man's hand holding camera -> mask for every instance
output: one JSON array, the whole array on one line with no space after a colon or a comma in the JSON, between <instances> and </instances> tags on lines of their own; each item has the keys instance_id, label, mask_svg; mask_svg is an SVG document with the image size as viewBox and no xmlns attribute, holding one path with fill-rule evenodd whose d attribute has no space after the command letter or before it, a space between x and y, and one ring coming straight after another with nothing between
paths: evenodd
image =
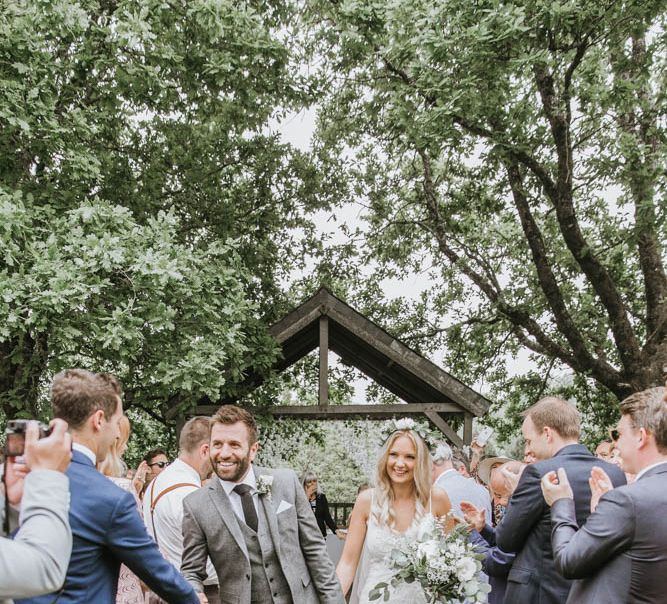
<instances>
[{"instance_id":1,"label":"man's hand holding camera","mask_svg":"<svg viewBox=\"0 0 667 604\"><path fill-rule=\"evenodd\" d=\"M67 423L59 419L55 419L50 423L51 431L50 435L45 438L40 439L39 423L35 421L30 421L25 432L25 443L23 459L23 463L18 462L16 457L8 457L6 461L7 465L5 478L8 498L11 505L18 506L22 498L24 481L27 474L34 470L51 470L63 472L68 468L71 458L71 436L67 431L68 427Z\"/></svg>"}]
</instances>

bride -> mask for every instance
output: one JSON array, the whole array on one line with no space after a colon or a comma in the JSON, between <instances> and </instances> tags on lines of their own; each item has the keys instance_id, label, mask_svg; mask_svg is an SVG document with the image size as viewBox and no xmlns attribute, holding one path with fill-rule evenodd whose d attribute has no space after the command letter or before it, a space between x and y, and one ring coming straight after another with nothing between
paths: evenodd
<instances>
[{"instance_id":1,"label":"bride","mask_svg":"<svg viewBox=\"0 0 667 604\"><path fill-rule=\"evenodd\" d=\"M416 538L420 521L429 514L438 517L446 515L451 509L450 501L445 491L437 487L431 488L431 461L429 451L423 439L414 431L399 421L385 443L378 461L376 487L362 492L357 499L351 515L348 535L336 572L342 586L343 592L346 596L354 580L350 604L368 604L370 591L381 581L389 582L395 572L391 567L389 560L392 548ZM425 604L426 600L421 587L418 583L403 583L391 591L390 603L404 603Z\"/></svg>"}]
</instances>

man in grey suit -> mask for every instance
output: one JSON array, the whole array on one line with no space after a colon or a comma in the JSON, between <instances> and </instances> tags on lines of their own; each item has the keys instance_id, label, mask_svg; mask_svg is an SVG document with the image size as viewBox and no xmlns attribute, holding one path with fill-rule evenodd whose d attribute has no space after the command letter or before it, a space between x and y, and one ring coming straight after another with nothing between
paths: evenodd
<instances>
[{"instance_id":1,"label":"man in grey suit","mask_svg":"<svg viewBox=\"0 0 667 604\"><path fill-rule=\"evenodd\" d=\"M609 478L598 468L591 472L592 499L591 506L595 509L580 529L576 520L572 490L565 470L561 468L544 476L542 486L545 500L551 507L553 553L557 570L567 578L576 579L567 603L588 604L664 603L667 572L667 403L663 400L665 388L654 388L631 395L621 403L621 419L613 435L620 453L624 472L638 474L634 483L611 490Z\"/></svg>"},{"instance_id":2,"label":"man in grey suit","mask_svg":"<svg viewBox=\"0 0 667 604\"><path fill-rule=\"evenodd\" d=\"M14 540L0 539L0 603L12 602L8 598L28 597L47 593L59 589L64 582L72 546L72 535L68 519L69 497L69 482L64 472L69 465L71 457L71 441L66 422L57 419L52 421L52 435L39 441L39 430L36 422L31 422L26 430L25 441L25 466L19 466L12 457L6 460L7 500L12 504L20 504L21 526Z\"/></svg>"},{"instance_id":3,"label":"man in grey suit","mask_svg":"<svg viewBox=\"0 0 667 604\"><path fill-rule=\"evenodd\" d=\"M328 556L323 538L296 474L290 470L271 470L252 465L258 448L256 423L251 413L232 405L225 405L212 417L210 443L211 462L215 475L209 485L187 496L183 502L183 528L184 546L181 571L197 592L202 602L206 602L202 583L206 576L206 558L210 557L219 579L221 604L344 604L344 598L331 561Z\"/></svg>"},{"instance_id":4,"label":"man in grey suit","mask_svg":"<svg viewBox=\"0 0 667 604\"><path fill-rule=\"evenodd\" d=\"M487 518L491 518L492 507L489 491L484 487L471 478L467 478L454 469L453 462L453 453L451 448L447 443L439 442L432 456L432 478L434 485L446 491L451 503L452 511L463 519L463 513L460 502L465 501L473 503L476 507L484 510Z\"/></svg>"},{"instance_id":5,"label":"man in grey suit","mask_svg":"<svg viewBox=\"0 0 667 604\"><path fill-rule=\"evenodd\" d=\"M552 554L550 511L544 500L540 486L541 477L560 466L566 468L572 483L577 522L583 524L590 513L591 492L589 482L591 468L597 464L606 470L615 486L625 485L625 477L619 468L596 458L578 441L580 430L580 416L575 407L564 400L554 397L545 397L526 411L522 429L526 445L526 453L535 457L539 461L526 467L512 496L504 516L496 530L496 545L504 552L517 554L508 576L505 604L563 604L567 601L571 583L556 571Z\"/></svg>"}]
</instances>

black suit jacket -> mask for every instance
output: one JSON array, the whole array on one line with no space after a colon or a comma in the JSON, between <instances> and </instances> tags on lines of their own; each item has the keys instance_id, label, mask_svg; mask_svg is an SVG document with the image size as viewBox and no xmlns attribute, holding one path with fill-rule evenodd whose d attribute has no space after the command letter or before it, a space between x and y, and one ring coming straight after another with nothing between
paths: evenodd
<instances>
[{"instance_id":1,"label":"black suit jacket","mask_svg":"<svg viewBox=\"0 0 667 604\"><path fill-rule=\"evenodd\" d=\"M617 467L594 457L582 444L564 446L553 458L527 466L511 499L503 520L496 529L497 544L504 552L515 552L517 556L509 573L505 604L566 604L572 582L559 574L555 568L551 543L551 520L550 509L543 497L540 482L544 475L561 467L565 469L574 494L576 519L579 526L584 524L590 513L591 490L588 482L592 466L599 466L608 474L615 487L626 484L625 474Z\"/></svg>"},{"instance_id":2,"label":"black suit jacket","mask_svg":"<svg viewBox=\"0 0 667 604\"><path fill-rule=\"evenodd\" d=\"M329 509L328 502L324 493L318 493L316 497L315 515L318 526L323 536L326 537L326 527L328 526L335 535L336 530L336 526Z\"/></svg>"}]
</instances>

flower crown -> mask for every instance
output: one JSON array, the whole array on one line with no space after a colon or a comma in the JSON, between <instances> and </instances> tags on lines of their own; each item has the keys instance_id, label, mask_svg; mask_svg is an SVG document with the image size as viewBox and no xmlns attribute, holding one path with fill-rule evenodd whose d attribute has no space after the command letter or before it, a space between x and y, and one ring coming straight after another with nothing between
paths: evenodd
<instances>
[{"instance_id":1,"label":"flower crown","mask_svg":"<svg viewBox=\"0 0 667 604\"><path fill-rule=\"evenodd\" d=\"M443 439L442 435L431 429L427 423L423 422L418 422L410 418L403 418L399 419L392 419L386 423L382 431L381 440L381 445L385 444L390 436L397 431L410 430L418 434L425 442L428 448L431 449L438 444L437 443Z\"/></svg>"}]
</instances>

